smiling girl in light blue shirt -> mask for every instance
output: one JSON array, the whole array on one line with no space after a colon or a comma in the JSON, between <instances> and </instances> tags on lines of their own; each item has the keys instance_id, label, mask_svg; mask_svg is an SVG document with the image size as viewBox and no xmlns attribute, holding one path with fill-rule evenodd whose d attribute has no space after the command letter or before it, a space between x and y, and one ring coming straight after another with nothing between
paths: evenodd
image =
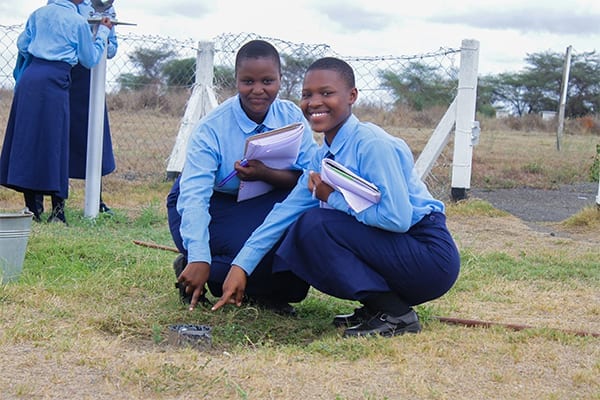
<instances>
[{"instance_id":1,"label":"smiling girl in light blue shirt","mask_svg":"<svg viewBox=\"0 0 600 400\"><path fill-rule=\"evenodd\" d=\"M328 57L316 61L309 67L304 79L301 107L313 130L324 134L324 142L308 169L317 172L305 171L292 192L282 203L276 205L261 226L257 228L233 261L231 270L223 285L223 295L212 309L217 309L228 303L239 305L245 289L246 275L251 274L257 258L281 240L277 248L273 269L274 274L290 272L320 291L339 298L360 301L363 305L350 314L336 316L333 321L336 326L345 326L344 336L360 336L375 335L390 336L419 332L421 328L418 317L412 306L440 297L451 288L458 276L460 262L458 250L446 226L443 203L432 197L415 170L412 152L402 139L390 135L374 124L361 122L352 114L352 107L358 96L352 68L340 59ZM342 194L320 179L321 161L326 157L331 158L377 186L381 194L380 201L359 212L352 209ZM319 208L320 201L327 203L328 208Z\"/></svg>"}]
</instances>

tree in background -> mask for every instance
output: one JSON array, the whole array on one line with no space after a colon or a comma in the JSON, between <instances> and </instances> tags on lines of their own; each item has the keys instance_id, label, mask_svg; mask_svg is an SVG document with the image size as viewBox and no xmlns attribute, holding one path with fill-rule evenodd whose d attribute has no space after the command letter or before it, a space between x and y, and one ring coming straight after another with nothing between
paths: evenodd
<instances>
[{"instance_id":1,"label":"tree in background","mask_svg":"<svg viewBox=\"0 0 600 400\"><path fill-rule=\"evenodd\" d=\"M528 54L525 60L528 64L522 72L510 73L502 73L498 75L482 77L478 86L491 93L491 104L504 109L519 116L526 114L539 113L546 110L558 111L564 64L564 54L549 52ZM600 109L600 57L594 52L577 54L572 57L571 62L565 112L565 117L577 117L597 113Z\"/></svg>"},{"instance_id":2,"label":"tree in background","mask_svg":"<svg viewBox=\"0 0 600 400\"><path fill-rule=\"evenodd\" d=\"M149 48L138 48L129 57L131 61L139 70L139 74L126 73L120 75L117 79L120 85L121 90L133 91L137 91L145 89L152 85L160 87L165 86L170 89L191 88L195 82L196 58L173 59L174 53L171 49L164 47L159 49ZM235 80L233 68L222 66L214 66L214 83L216 88L220 91L231 93L235 93Z\"/></svg>"},{"instance_id":3,"label":"tree in background","mask_svg":"<svg viewBox=\"0 0 600 400\"><path fill-rule=\"evenodd\" d=\"M215 65L213 70L214 78L213 78L215 89L220 99L224 99L228 98L237 93L235 77L234 68L226 66L220 65Z\"/></svg>"},{"instance_id":4,"label":"tree in background","mask_svg":"<svg viewBox=\"0 0 600 400\"><path fill-rule=\"evenodd\" d=\"M298 56L294 56L286 54L282 54L283 61L282 66L282 74L280 96L285 99L296 100L300 100L302 82L303 84L304 75L309 66L314 62L315 58L310 56L307 54Z\"/></svg>"},{"instance_id":5,"label":"tree in background","mask_svg":"<svg viewBox=\"0 0 600 400\"><path fill-rule=\"evenodd\" d=\"M137 48L133 53L128 56L130 60L140 71L139 75L129 73L120 75L117 80L120 84L121 90L140 90L150 85L155 85L158 91L162 84L162 68L165 63L175 55L174 51L163 45L162 47L157 49L151 48Z\"/></svg>"},{"instance_id":6,"label":"tree in background","mask_svg":"<svg viewBox=\"0 0 600 400\"><path fill-rule=\"evenodd\" d=\"M528 54L525 60L527 65L522 73L518 74L520 82L524 88L523 98L527 106L527 113L540 113L546 110L557 111L560 98L560 90L561 86L564 62L564 57L557 53L549 52L542 52L540 53Z\"/></svg>"},{"instance_id":7,"label":"tree in background","mask_svg":"<svg viewBox=\"0 0 600 400\"><path fill-rule=\"evenodd\" d=\"M570 74L568 93L568 100L566 104L566 114L570 117L577 117L592 114L596 114L600 112L600 56L595 51L578 54L573 58Z\"/></svg>"},{"instance_id":8,"label":"tree in background","mask_svg":"<svg viewBox=\"0 0 600 400\"><path fill-rule=\"evenodd\" d=\"M525 60L527 64L523 71L484 76L479 79L478 87L477 110L485 115L493 116L498 108L519 116L548 110L557 111L560 98L560 91L564 65L564 55L551 52L527 54ZM396 104L402 104L416 111L420 111L439 106L448 106L456 94L457 81L447 72L419 61L408 62L400 71L384 70L379 72L381 86L390 92ZM138 74L127 73L119 76L118 81L122 90L137 91L148 88L155 87L158 94L164 88L190 88L195 82L195 58L173 59L174 53L167 45L158 49L150 48L138 48L128 57L138 70ZM600 57L594 52L573 55L571 62L565 117L576 117L598 113L600 109ZM315 59L308 54L282 54L282 76L281 97L298 101L305 70ZM222 66L214 66L214 84L220 98L226 98L235 93L235 80L233 68Z\"/></svg>"},{"instance_id":9,"label":"tree in background","mask_svg":"<svg viewBox=\"0 0 600 400\"><path fill-rule=\"evenodd\" d=\"M428 108L441 105L449 106L456 93L456 83L444 77L438 68L432 67L420 62L411 62L398 73L388 70L380 71L381 86L390 90L395 99L395 103L405 105L417 111L421 111Z\"/></svg>"},{"instance_id":10,"label":"tree in background","mask_svg":"<svg viewBox=\"0 0 600 400\"><path fill-rule=\"evenodd\" d=\"M529 112L529 105L525 98L527 93L527 89L523 80L522 74L516 73L503 73L498 75L491 75L485 76L479 79L478 88L478 103L483 101L495 108L509 110L516 115L521 116Z\"/></svg>"},{"instance_id":11,"label":"tree in background","mask_svg":"<svg viewBox=\"0 0 600 400\"><path fill-rule=\"evenodd\" d=\"M165 78L167 86L170 88L191 88L195 82L195 68L196 62L195 58L186 58L184 59L173 59L166 62L162 69L162 74Z\"/></svg>"}]
</instances>

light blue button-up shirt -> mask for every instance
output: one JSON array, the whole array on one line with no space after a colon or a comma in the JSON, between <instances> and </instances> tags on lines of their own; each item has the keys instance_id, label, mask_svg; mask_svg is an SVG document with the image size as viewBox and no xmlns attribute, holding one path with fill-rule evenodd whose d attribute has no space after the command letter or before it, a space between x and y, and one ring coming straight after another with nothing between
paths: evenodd
<instances>
[{"instance_id":1,"label":"light blue button-up shirt","mask_svg":"<svg viewBox=\"0 0 600 400\"><path fill-rule=\"evenodd\" d=\"M22 54L28 53L38 58L53 61L63 61L75 66L78 62L90 69L99 62L107 42L107 38L110 31L107 27L100 25L95 38L93 37L87 20L78 14L77 6L69 0L54 0L54 3L42 7L33 12L28 19L24 31L18 36L17 47Z\"/></svg>"},{"instance_id":2,"label":"light blue button-up shirt","mask_svg":"<svg viewBox=\"0 0 600 400\"><path fill-rule=\"evenodd\" d=\"M180 181L180 193L177 204L177 209L181 216L180 230L184 246L188 252L189 262L198 261L211 262L208 225L210 221L209 208L210 199L214 191L236 195L241 181L236 176L220 188L215 185L231 173L235 162L243 158L246 139L251 135L256 133L257 124L248 117L241 107L239 96L235 95L224 102L202 119L192 133L188 143L187 154ZM292 102L277 98L271 105L263 123L270 130L301 121L304 125L304 134L295 168L301 170L307 167L318 147L314 140L312 132L300 109Z\"/></svg>"},{"instance_id":3,"label":"light blue button-up shirt","mask_svg":"<svg viewBox=\"0 0 600 400\"><path fill-rule=\"evenodd\" d=\"M116 19L116 13L114 7L112 6L102 13L101 15L96 12L91 3L91 0L85 0L80 4L78 6L78 13L87 19L95 17L109 16L112 20ZM118 43L116 35L115 28L113 27L110 32L108 36L107 57L109 59L113 58L116 54L118 47ZM55 0L48 0L48 4L57 1Z\"/></svg>"},{"instance_id":4,"label":"light blue button-up shirt","mask_svg":"<svg viewBox=\"0 0 600 400\"><path fill-rule=\"evenodd\" d=\"M332 153L336 161L377 186L381 194L381 201L358 213L352 210L340 192L335 191L328 197L328 206L353 216L361 223L394 232L406 232L426 215L432 212L444 212L444 205L441 201L434 199L414 168L414 158L408 145L401 139L390 135L374 124L361 122L352 114L337 133L330 147L325 141L317 152L308 170L320 171L322 160L328 152ZM232 263L241 267L250 275L258 263L277 241L288 227L306 210L319 206L319 201L312 198L312 194L308 189L308 173L306 170L290 194L282 203L276 204L261 226L252 234Z\"/></svg>"}]
</instances>

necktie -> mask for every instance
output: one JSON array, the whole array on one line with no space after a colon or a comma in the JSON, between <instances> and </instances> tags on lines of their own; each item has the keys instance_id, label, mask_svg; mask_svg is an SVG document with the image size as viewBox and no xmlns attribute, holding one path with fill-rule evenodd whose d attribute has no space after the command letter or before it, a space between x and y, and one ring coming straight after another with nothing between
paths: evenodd
<instances>
[{"instance_id":1,"label":"necktie","mask_svg":"<svg viewBox=\"0 0 600 400\"><path fill-rule=\"evenodd\" d=\"M261 133L265 132L269 130L270 129L263 124L259 124L254 130L253 133Z\"/></svg>"},{"instance_id":2,"label":"necktie","mask_svg":"<svg viewBox=\"0 0 600 400\"><path fill-rule=\"evenodd\" d=\"M325 156L325 158L326 158L330 159L335 160L335 158L334 154L329 151L328 150Z\"/></svg>"}]
</instances>

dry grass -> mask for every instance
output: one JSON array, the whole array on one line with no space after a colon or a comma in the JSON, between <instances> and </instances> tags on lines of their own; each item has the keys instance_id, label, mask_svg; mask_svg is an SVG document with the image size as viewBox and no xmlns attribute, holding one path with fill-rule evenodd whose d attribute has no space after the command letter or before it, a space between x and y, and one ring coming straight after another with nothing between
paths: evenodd
<instances>
[{"instance_id":1,"label":"dry grass","mask_svg":"<svg viewBox=\"0 0 600 400\"><path fill-rule=\"evenodd\" d=\"M79 307L49 293L31 290L31 296L19 303L3 302L2 319L20 321L21 328L11 327L10 332L21 332L21 337L0 339L1 368L0 382L6 399L33 398L56 399L74 396L92 399L173 399L196 398L251 399L474 399L495 398L518 399L597 399L600 395L600 339L562 334L560 328L600 333L600 302L598 281L571 279L564 281L538 279L508 280L500 276L496 279L484 279L476 286L458 288L430 305L440 315L505 323L526 324L537 328L518 332L500 328L472 328L443 324L430 319L421 334L388 339L344 340L337 333L325 335L316 342L285 346L276 344L225 348L221 346L206 352L160 344L124 333L115 335L88 326L84 321L91 316L81 315L76 333L73 326L61 323L60 313L72 316ZM600 240L596 231L580 232L576 238L557 237L533 231L515 217L496 211L482 202L475 205L463 203L449 206L449 225L465 258L463 274L474 274L479 260L494 254L506 254L517 262L521 257L548 254L571 260L584 260L597 253ZM139 293L150 302L164 293ZM12 299L10 286L4 296ZM139 313L146 308L140 303ZM98 310L100 315L111 310Z\"/></svg>"},{"instance_id":2,"label":"dry grass","mask_svg":"<svg viewBox=\"0 0 600 400\"><path fill-rule=\"evenodd\" d=\"M473 328L444 324L429 318L421 334L388 339L343 340L338 331L328 332L316 340L289 345L267 340L258 345L249 338L245 346L220 345L207 352L172 347L152 337L135 334L130 324L153 320L153 304L176 304L176 291L150 293L130 288L138 302L122 313L113 312L115 292L94 293L83 305L72 299L32 285L25 296L19 294L19 287L9 285L0 290L0 398L5 399L58 399L78 397L84 399L173 399L196 398L250 399L488 399L600 399L600 339L562 333L561 328L600 333L600 282L570 274L564 279L543 276L512 278L481 266L501 267L526 265L530 260L551 261L559 270L582 264L597 278L600 240L597 209L585 210L568 220L551 225L556 235L534 231L517 218L497 210L486 203L475 199L448 206L448 223L463 256L462 278L451 292L430 304L421 312L450 317L529 325L536 328L517 332L501 328ZM592 161L598 136L566 134L561 152L556 152L554 134L542 131L512 131L484 124L480 144L474 149L473 185L509 187L517 185L544 187L583 180ZM109 205L135 219L150 205L161 209L170 186L168 182L145 183L108 177L104 182L104 196ZM404 137L417 153L424 145L431 131L427 126L397 123L408 116L384 114L382 124L392 133ZM23 206L19 194L0 187L0 209L14 209ZM83 208L83 182L73 181L68 207ZM138 125L119 125L119 111L113 111L113 120L119 131L136 136L144 134ZM152 263L170 273L171 254L152 254ZM139 116L165 125L165 131L178 123L149 113ZM169 318L189 318L184 308L174 306ZM135 157L155 151L152 142L141 147ZM194 323L204 323L199 312ZM149 170L160 170L160 166L148 165ZM119 325L120 329L110 330L109 324ZM160 135L152 134L152 140L161 140ZM322 294L312 292L311 297L321 298ZM310 313L301 303L300 312Z\"/></svg>"}]
</instances>

